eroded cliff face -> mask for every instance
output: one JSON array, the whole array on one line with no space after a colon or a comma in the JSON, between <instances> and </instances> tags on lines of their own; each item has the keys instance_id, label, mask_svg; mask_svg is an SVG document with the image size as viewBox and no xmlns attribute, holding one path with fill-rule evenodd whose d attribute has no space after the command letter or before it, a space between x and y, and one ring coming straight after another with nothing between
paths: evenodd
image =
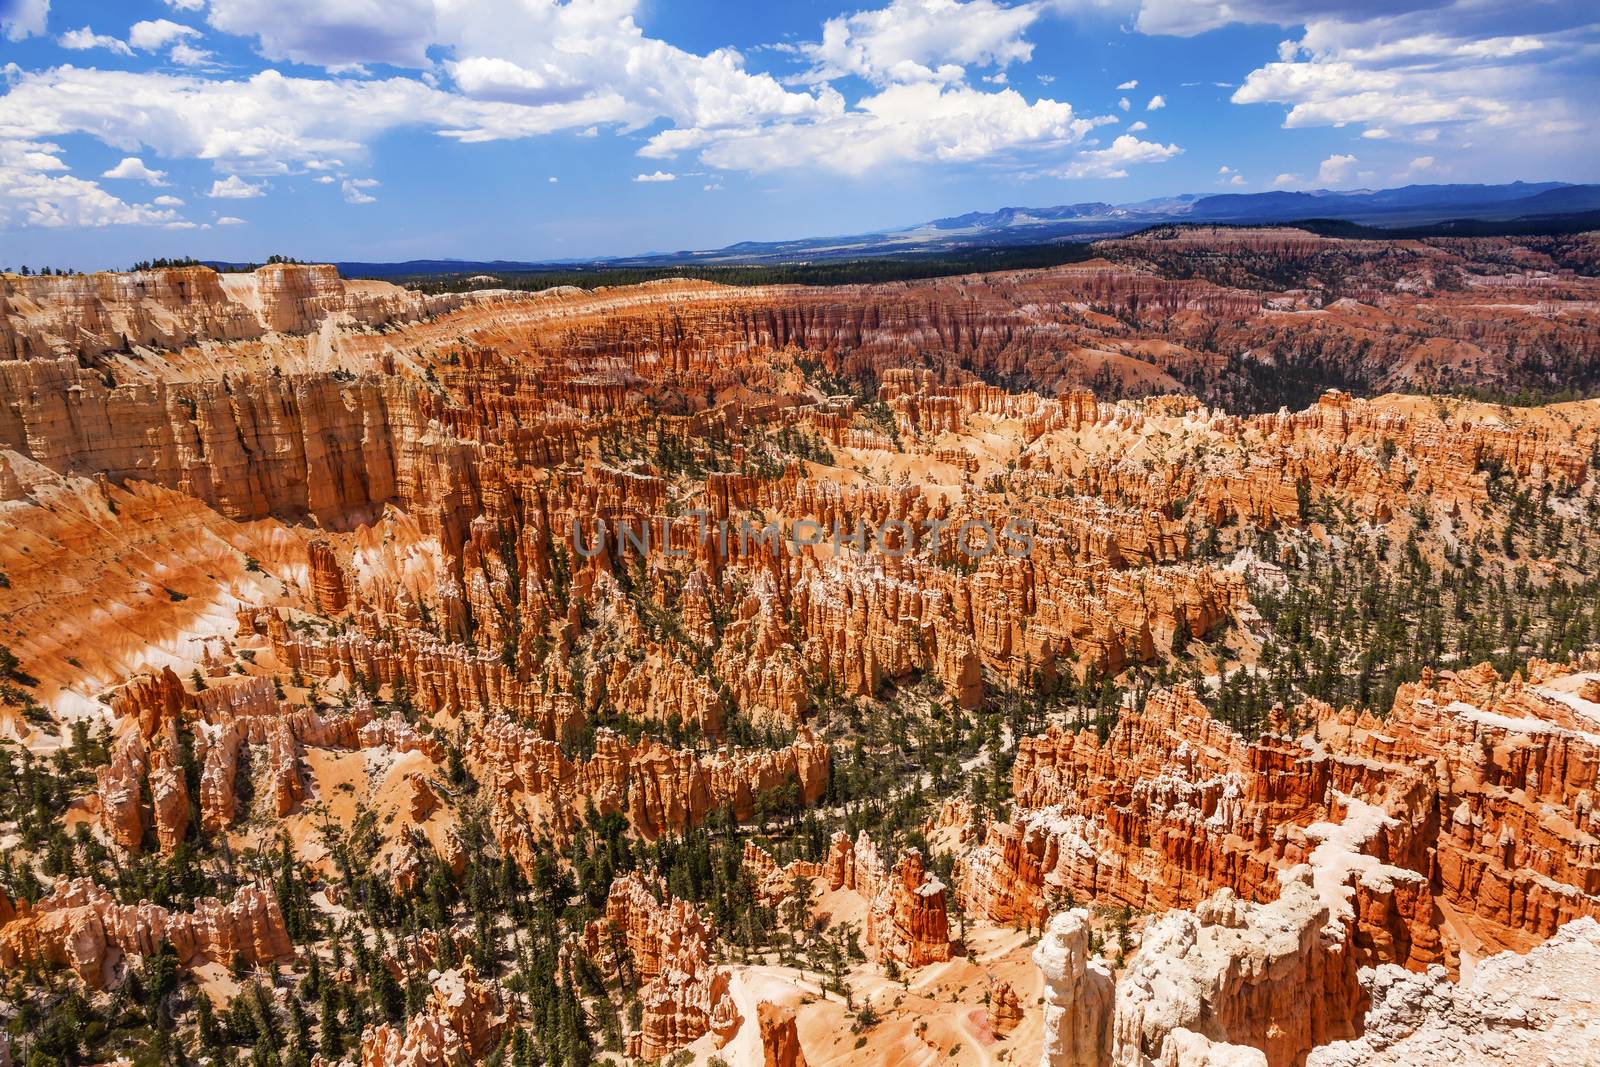
<instances>
[{"instance_id":1,"label":"eroded cliff face","mask_svg":"<svg viewBox=\"0 0 1600 1067\"><path fill-rule=\"evenodd\" d=\"M1526 955L1505 952L1478 963L1470 980L1456 985L1439 965L1419 973L1388 964L1354 971L1341 925L1319 898L1313 867L1299 867L1285 876L1282 894L1269 905L1248 904L1224 890L1191 911L1170 912L1147 929L1141 950L1117 979L1083 954L1083 911L1059 914L1035 956L1047 982L1045 1067L1120 1067L1303 1064L1319 1067L1414 1063L1437 1058L1463 1063L1580 1062L1594 1053L1593 1023L1600 1006L1589 982L1600 945L1600 927L1591 917L1573 921Z\"/></svg>"},{"instance_id":2,"label":"eroded cliff face","mask_svg":"<svg viewBox=\"0 0 1600 1067\"><path fill-rule=\"evenodd\" d=\"M369 1028L362 1034L359 1053L360 1067L459 1067L480 1062L495 1050L510 1020L496 985L480 980L471 965L434 975L424 1008L399 1027L385 1023Z\"/></svg>"},{"instance_id":3,"label":"eroded cliff face","mask_svg":"<svg viewBox=\"0 0 1600 1067\"><path fill-rule=\"evenodd\" d=\"M639 1028L627 1036L628 1055L653 1061L680 1049L708 1033L714 1033L719 1046L731 1038L743 1021L729 993L729 977L725 969L712 965L711 935L698 914L687 902L667 896L661 885L652 886L638 874L629 874L613 882L607 901L605 918L589 925L585 937L590 956L620 970L626 965L639 983L643 1012Z\"/></svg>"},{"instance_id":4,"label":"eroded cliff face","mask_svg":"<svg viewBox=\"0 0 1600 1067\"><path fill-rule=\"evenodd\" d=\"M758 1021L763 1052L763 1067L806 1067L807 1063L797 1033L794 1010L769 1002L761 1002L758 1006Z\"/></svg>"},{"instance_id":5,"label":"eroded cliff face","mask_svg":"<svg viewBox=\"0 0 1600 1067\"><path fill-rule=\"evenodd\" d=\"M1329 495L1382 522L1420 494L1470 507L1486 498L1489 467L1556 490L1582 480L1595 433L1588 421L1528 423L1331 395L1304 413L1236 418L1182 399L1110 405L1073 384L1052 397L1005 392L975 374L1008 373L1025 330L1061 330L1060 309L1119 301L1124 290L1141 301L1127 329L1137 335L1157 309L1272 320L1256 298L1102 264L995 280L859 290L729 290L697 283L475 299L456 309L407 295L418 318L382 335L361 328L354 287L313 268L285 267L208 282L122 280L98 297L106 279L29 279L7 322L74 322L140 315L139 285L194 320L193 334L229 367L194 355L139 359L70 348L71 330L0 366L0 443L55 474L103 477L100 526L122 525L123 495L170 508L155 486L198 500L223 520L314 521L327 534L272 548L310 592L309 609L352 619L333 640L275 630L275 652L311 676L402 680L429 711L498 703L565 735L579 712L612 711L661 724L675 718L715 738L732 708L754 721L794 724L811 709L807 676L825 675L846 694L869 696L890 681L931 675L961 707L975 707L992 688L1158 661L1177 642L1237 619L1247 597L1241 574L1195 559L1194 521L1298 525L1307 500ZM740 535L771 522L909 531L905 554L789 547ZM1005 549L976 560L958 551L957 533L1026 522L1032 533L1026 558ZM819 396L804 376L820 360L831 374L871 371L875 397ZM772 465L749 437L777 433L815 458ZM636 591L637 557L620 538L621 527L654 532ZM601 524L611 533L604 552L585 561L575 549L574 527L592 540ZM238 341L240 316L279 323L269 340ZM238 602L274 600L250 572L240 567ZM922 365L917 337L962 363ZM48 493L29 473L9 496L41 501ZM268 545L238 546L235 561L267 562ZM597 646L583 619L615 623ZM56 522L33 510L17 521Z\"/></svg>"},{"instance_id":6,"label":"eroded cliff face","mask_svg":"<svg viewBox=\"0 0 1600 1067\"><path fill-rule=\"evenodd\" d=\"M1253 1051L1266 1064L1300 1063L1310 1048L1359 1032L1364 1004L1349 940L1340 917L1349 910L1316 883L1321 871L1303 865L1285 874L1276 900L1263 906L1242 902L1225 889L1190 911L1170 912L1145 929L1142 946L1118 980L1110 1030L1110 1061L1120 1067L1142 1067L1147 1063L1201 1062L1203 1056L1249 1060Z\"/></svg>"},{"instance_id":7,"label":"eroded cliff face","mask_svg":"<svg viewBox=\"0 0 1600 1067\"><path fill-rule=\"evenodd\" d=\"M267 334L303 335L313 333L330 320L368 326L411 321L450 310L472 299L454 295L427 297L383 282L346 282L331 265L272 264L248 273L219 274L206 266L72 276L36 276L0 275L0 360L36 360L53 356L94 357L141 347L171 350L202 343L256 340Z\"/></svg>"},{"instance_id":8,"label":"eroded cliff face","mask_svg":"<svg viewBox=\"0 0 1600 1067\"><path fill-rule=\"evenodd\" d=\"M1299 709L1296 718L1316 725L1303 737L1270 734L1248 745L1214 720L1186 689L1156 695L1140 715L1125 716L1103 744L1090 732L1053 731L1021 742L1012 785L1018 808L1009 824L990 824L983 843L964 858L957 894L967 907L999 921L1041 923L1053 900L1094 898L1146 910L1189 906L1223 886L1252 899L1270 900L1277 886L1271 874L1307 860L1324 839L1323 823L1341 824L1362 805L1373 805L1389 820L1372 837L1370 853L1399 870L1381 890L1367 885L1358 892L1360 958L1422 967L1451 959L1453 936L1434 912L1434 894L1489 944L1546 938L1562 923L1600 909L1589 848L1539 828L1567 824L1587 835L1596 749L1581 719L1591 705L1580 697L1480 668L1403 685L1386 720L1316 706Z\"/></svg>"},{"instance_id":9,"label":"eroded cliff face","mask_svg":"<svg viewBox=\"0 0 1600 1067\"><path fill-rule=\"evenodd\" d=\"M1525 949L1598 909L1592 801L1600 694L1589 662L1502 679L1480 669L1430 673L1402 688L1385 717L1311 704L1279 709L1259 737L1234 734L1183 686L1121 698L1109 681L1177 663L1210 677L1235 654L1261 666L1264 600L1315 545L1433 529L1453 547L1492 550L1513 519L1534 581L1570 582L1558 527L1587 515L1600 415L1586 403L1533 409L1331 391L1272 414L1229 414L1263 406L1284 366L1366 389L1397 382L1521 383L1555 367L1580 382L1592 373L1595 288L1547 247L1429 243L1387 257L1361 244L1265 232L1116 244L1103 260L1055 270L874 287L733 290L697 282L435 299L296 266L222 277L203 272L0 281L0 609L18 668L0 687L0 730L39 754L94 752L63 804L106 856L288 852L317 909L353 917L355 900L425 900L451 914L381 957L398 981L413 980L477 947L447 882L547 885L556 851L597 904L591 811L630 840L631 866L703 828L746 839L716 861L749 877L735 893L788 913L797 879L840 893L816 919L858 922L868 959L850 979L869 995L892 961L927 1012L969 1013L922 1030L903 1018L863 1035L873 1055L1003 1040L1009 1057L1064 1063L1296 1062L1326 1041L1362 1041L1368 1002L1434 974L1503 947ZM642 1016L623 1049L650 1058L755 1034L769 1063L825 1058L842 1022L830 1003L735 1002L724 965L729 938L643 873L611 884L604 920L548 950L569 985L577 952L641 986ZM37 956L113 985L116 958L170 940L185 963L284 959L266 898L169 910L119 904L83 880L34 905L0 902L0 966ZM1013 754L1009 818L992 821L1002 788L918 810L928 856L875 828L815 855L827 831L948 776L916 764L884 796L853 795L836 766L899 758L1003 712L1008 727L961 759L963 782ZM422 1012L364 1035L363 1063L461 1063L485 1056L519 991L448 971ZM1150 914L1128 959L1094 963L1082 903ZM874 737L890 699L925 713L928 737ZM1023 941L1036 930L1047 990L1036 1011ZM115 727L104 740L73 737L68 720ZM952 903L978 935L952 946ZM1455 992L1447 1024L1477 1026Z\"/></svg>"},{"instance_id":10,"label":"eroded cliff face","mask_svg":"<svg viewBox=\"0 0 1600 1067\"><path fill-rule=\"evenodd\" d=\"M191 912L174 912L151 903L120 904L102 887L86 879L59 882L52 893L32 906L22 906L0 929L0 966L14 970L35 961L69 969L90 989L100 990L112 982L125 954L148 955L163 943L172 947L181 967L191 967L201 963L232 965L236 958L247 966L270 965L290 959L294 953L278 903L270 892L254 887L241 888L230 903L204 899Z\"/></svg>"},{"instance_id":11,"label":"eroded cliff face","mask_svg":"<svg viewBox=\"0 0 1600 1067\"><path fill-rule=\"evenodd\" d=\"M1597 741L1589 729L1600 708L1582 695L1587 675L1535 661L1531 678L1502 679L1489 667L1433 674L1401 688L1386 719L1313 705L1293 717L1313 727L1299 738L1281 733L1247 744L1194 707L1183 689L1151 698L1143 715L1125 716L1104 744L1088 733L1053 732L1020 745L1014 789L1020 808L1010 824L995 824L964 860L961 894L969 908L1011 923L1049 910L1051 901L1074 897L1123 902L1144 910L1179 908L1146 925L1139 950L1118 977L1109 1033L1097 1038L1099 1019L1060 1015L1046 1063L1194 1063L1260 1055L1266 1064L1301 1063L1314 1047L1354 1040L1369 1020L1361 969L1404 967L1446 987L1460 946L1530 945L1600 913L1588 829ZM1082 920L1057 917L1038 956L1051 985L1074 991L1089 972L1073 961ZM1481 1024L1456 1013L1466 1047ZM1386 976L1383 988L1422 989L1412 980Z\"/></svg>"},{"instance_id":12,"label":"eroded cliff face","mask_svg":"<svg viewBox=\"0 0 1600 1067\"><path fill-rule=\"evenodd\" d=\"M486 723L473 745L491 801L490 826L502 848L530 870L543 841L572 833L587 811L624 814L634 830L647 840L700 825L712 813L726 810L739 822L753 818L758 800L788 791L801 803L812 804L820 797L828 777L829 749L803 728L793 744L777 750L733 750L703 754L685 749L671 749L655 740L635 745L607 729L596 732L594 754L586 760L572 762L557 744L503 719Z\"/></svg>"},{"instance_id":13,"label":"eroded cliff face","mask_svg":"<svg viewBox=\"0 0 1600 1067\"><path fill-rule=\"evenodd\" d=\"M1457 986L1437 967L1419 975L1386 965L1361 976L1371 1000L1363 1036L1311 1050L1307 1067L1384 1067L1430 1061L1472 1064L1586 1062L1600 1055L1595 1023L1600 1014L1600 1000L1592 980L1600 967L1600 924L1588 917L1563 925L1553 937L1524 954L1506 952L1479 962L1470 979Z\"/></svg>"}]
</instances>

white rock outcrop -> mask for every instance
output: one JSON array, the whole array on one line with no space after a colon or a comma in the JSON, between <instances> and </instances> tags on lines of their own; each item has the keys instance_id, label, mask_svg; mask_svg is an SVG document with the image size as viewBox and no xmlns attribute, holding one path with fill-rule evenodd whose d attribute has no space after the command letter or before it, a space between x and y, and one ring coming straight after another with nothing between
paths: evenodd
<instances>
[{"instance_id":1,"label":"white rock outcrop","mask_svg":"<svg viewBox=\"0 0 1600 1067\"><path fill-rule=\"evenodd\" d=\"M1441 966L1420 974L1389 965L1363 971L1360 978L1372 997L1365 1032L1359 1039L1335 1042L1311 1051L1306 1067L1396 1067L1422 1063L1469 1065L1600 1063L1600 922L1587 917L1563 925L1554 937L1523 955L1505 952L1480 962L1464 984L1452 984Z\"/></svg>"},{"instance_id":2,"label":"white rock outcrop","mask_svg":"<svg viewBox=\"0 0 1600 1067\"><path fill-rule=\"evenodd\" d=\"M1114 978L1102 962L1089 958L1089 914L1084 908L1066 910L1055 916L1032 956L1045 978L1044 1032L1046 1039L1040 1067L1097 1067L1106 1062L1109 1023L1114 995Z\"/></svg>"}]
</instances>

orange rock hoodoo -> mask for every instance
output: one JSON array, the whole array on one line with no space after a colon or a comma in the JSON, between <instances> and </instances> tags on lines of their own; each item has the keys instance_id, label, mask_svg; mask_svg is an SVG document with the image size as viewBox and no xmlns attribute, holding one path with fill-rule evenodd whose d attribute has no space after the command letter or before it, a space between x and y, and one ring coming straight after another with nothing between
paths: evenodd
<instances>
[{"instance_id":1,"label":"orange rock hoodoo","mask_svg":"<svg viewBox=\"0 0 1600 1067\"><path fill-rule=\"evenodd\" d=\"M94 800L105 835L129 852L141 849L148 827L165 855L184 839L197 816L200 829L213 834L230 828L239 816L237 793L240 758L246 746L262 746L272 813L280 819L296 811L308 795L303 759L306 748L346 750L387 748L398 754L419 752L434 766L444 762L443 746L399 718L377 718L366 696L354 697L349 708L335 713L281 704L270 678L235 679L189 695L170 669L134 678L113 703L121 724L110 764L98 769ZM200 765L198 814L192 811L186 782L177 761L180 734L192 734L194 755ZM404 787L412 827L425 821L437 805L424 779L414 776ZM441 839L446 864L456 868L460 857L449 854L450 841ZM394 864L404 858L387 849L377 860Z\"/></svg>"},{"instance_id":2,"label":"orange rock hoodoo","mask_svg":"<svg viewBox=\"0 0 1600 1067\"><path fill-rule=\"evenodd\" d=\"M403 1029L384 1023L367 1029L362 1036L359 1057L360 1067L449 1067L480 1062L496 1049L510 1019L493 984L480 981L469 963L461 969L445 971L432 979L432 987L423 1009L406 1021Z\"/></svg>"},{"instance_id":3,"label":"orange rock hoodoo","mask_svg":"<svg viewBox=\"0 0 1600 1067\"><path fill-rule=\"evenodd\" d=\"M763 1067L806 1067L807 1062L799 1041L794 1009L763 1001L758 1005L757 1012L763 1055Z\"/></svg>"},{"instance_id":4,"label":"orange rock hoodoo","mask_svg":"<svg viewBox=\"0 0 1600 1067\"><path fill-rule=\"evenodd\" d=\"M1296 1063L1312 1047L1359 1033L1366 1004L1357 969L1396 962L1414 970L1454 962L1458 934L1488 946L1529 946L1577 917L1600 915L1600 887L1593 858L1556 836L1552 826L1587 828L1600 747L1585 724L1600 708L1544 683L1561 670L1535 661L1531 680L1502 680L1488 667L1435 675L1401 687L1386 720L1315 705L1299 709L1293 720L1315 724L1303 737L1272 733L1248 745L1214 720L1182 689L1154 695L1141 715L1125 715L1106 740L1055 730L1023 741L1013 774L1017 811L961 859L958 893L966 908L1002 922L1041 922L1050 902L1079 898L1155 911L1186 906L1147 927L1139 953L1118 982L1112 1033L1095 1047L1119 1064L1120 1046L1154 1050L1170 1039L1169 1057L1193 1055L1199 1038L1263 1050L1271 1063ZM1171 1005L1209 1003L1208 1019L1173 1023ZM1174 973L1192 974L1196 992L1172 998Z\"/></svg>"},{"instance_id":5,"label":"orange rock hoodoo","mask_svg":"<svg viewBox=\"0 0 1600 1067\"><path fill-rule=\"evenodd\" d=\"M192 912L174 912L150 903L118 905L107 890L85 879L58 882L53 893L33 906L19 906L14 916L0 927L0 967L15 969L35 960L68 968L91 990L107 986L125 954L148 955L164 943L171 946L183 968L209 962L230 965L237 959L248 966L267 965L292 958L293 951L276 898L270 892L252 887L241 888L227 905L215 900L200 901Z\"/></svg>"},{"instance_id":6,"label":"orange rock hoodoo","mask_svg":"<svg viewBox=\"0 0 1600 1067\"><path fill-rule=\"evenodd\" d=\"M651 839L667 832L679 832L700 824L710 812L727 808L742 822L753 817L758 796L791 790L802 803L814 803L826 788L830 750L803 728L794 742L780 750L733 750L702 755L688 749L673 749L653 739L635 744L608 730L596 731L594 754L586 760L570 761L556 744L506 720L493 720L476 735L473 750L491 798L490 826L501 846L525 865L532 864L540 836L563 836L576 827L589 806L599 813L622 812L641 835Z\"/></svg>"},{"instance_id":7,"label":"orange rock hoodoo","mask_svg":"<svg viewBox=\"0 0 1600 1067\"><path fill-rule=\"evenodd\" d=\"M797 859L780 868L772 856L753 841L746 840L741 866L752 878L762 899L769 904L776 904L792 892L797 880L814 881L826 878L825 864Z\"/></svg>"},{"instance_id":8,"label":"orange rock hoodoo","mask_svg":"<svg viewBox=\"0 0 1600 1067\"><path fill-rule=\"evenodd\" d=\"M641 875L631 873L617 879L611 886L604 919L591 923L585 934L587 954L619 970L618 952L625 952L633 973L642 986L640 996L644 1009L639 1029L627 1037L628 1055L651 1060L670 1054L712 1031L721 1045L737 1031L742 1020L729 993L727 971L711 963L710 933L689 903L668 896L664 904L657 899L665 892L658 884L654 891Z\"/></svg>"},{"instance_id":9,"label":"orange rock hoodoo","mask_svg":"<svg viewBox=\"0 0 1600 1067\"><path fill-rule=\"evenodd\" d=\"M868 902L865 938L869 954L876 960L892 960L899 964L915 967L950 959L951 945L946 904L946 886L925 869L921 852L914 848L905 850L891 869L886 869L875 847L864 831L853 844L843 832L835 833L823 872L831 889L852 889Z\"/></svg>"},{"instance_id":10,"label":"orange rock hoodoo","mask_svg":"<svg viewBox=\"0 0 1600 1067\"><path fill-rule=\"evenodd\" d=\"M988 1018L991 1031L997 1034L1005 1034L1015 1029L1021 1023L1023 1016L1023 1007L1013 987L1004 980L996 983L991 992L988 1010Z\"/></svg>"},{"instance_id":11,"label":"orange rock hoodoo","mask_svg":"<svg viewBox=\"0 0 1600 1067\"><path fill-rule=\"evenodd\" d=\"M344 610L349 600L342 568L332 546L326 540L316 539L307 544L309 575L312 601L319 612L329 615L336 615Z\"/></svg>"}]
</instances>

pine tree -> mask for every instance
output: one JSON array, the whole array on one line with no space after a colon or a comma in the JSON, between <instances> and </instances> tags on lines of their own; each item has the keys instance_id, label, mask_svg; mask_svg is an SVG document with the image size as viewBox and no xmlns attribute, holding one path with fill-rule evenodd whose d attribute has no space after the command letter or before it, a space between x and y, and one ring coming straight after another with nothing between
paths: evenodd
<instances>
[{"instance_id":1,"label":"pine tree","mask_svg":"<svg viewBox=\"0 0 1600 1067\"><path fill-rule=\"evenodd\" d=\"M201 1048L214 1055L222 1050L225 1044L222 1030L216 1019L212 1003L208 995L201 993L197 995L195 1005L198 1036Z\"/></svg>"},{"instance_id":2,"label":"pine tree","mask_svg":"<svg viewBox=\"0 0 1600 1067\"><path fill-rule=\"evenodd\" d=\"M289 1028L291 1045L288 1062L296 1064L309 1064L313 1049L311 1030L309 1021L298 997L290 997L288 1002L289 1008Z\"/></svg>"},{"instance_id":3,"label":"pine tree","mask_svg":"<svg viewBox=\"0 0 1600 1067\"><path fill-rule=\"evenodd\" d=\"M334 996L334 986L325 983L321 988L319 1000L319 1050L324 1059L335 1060L339 1058L343 1050L343 1046Z\"/></svg>"}]
</instances>

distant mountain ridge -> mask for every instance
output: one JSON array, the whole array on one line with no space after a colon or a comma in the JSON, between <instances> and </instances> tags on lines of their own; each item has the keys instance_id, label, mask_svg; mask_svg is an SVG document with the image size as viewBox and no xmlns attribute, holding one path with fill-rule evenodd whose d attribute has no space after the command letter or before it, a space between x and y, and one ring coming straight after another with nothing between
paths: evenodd
<instances>
[{"instance_id":1,"label":"distant mountain ridge","mask_svg":"<svg viewBox=\"0 0 1600 1067\"><path fill-rule=\"evenodd\" d=\"M1528 222L1600 212L1600 184L1521 181L1503 184L1417 184L1389 189L1274 191L1257 193L1185 194L1119 205L1100 201L1040 207L1010 206L931 220L914 226L859 234L768 242L744 241L713 250L685 250L620 257L529 262L434 259L395 263L339 262L340 273L353 277L385 277L433 273L499 273L523 271L712 265L758 265L903 255L953 254L979 249L1093 240L1121 236L1155 225L1177 223L1254 225L1312 220L1394 229L1447 223L1467 231L1476 223Z\"/></svg>"}]
</instances>

